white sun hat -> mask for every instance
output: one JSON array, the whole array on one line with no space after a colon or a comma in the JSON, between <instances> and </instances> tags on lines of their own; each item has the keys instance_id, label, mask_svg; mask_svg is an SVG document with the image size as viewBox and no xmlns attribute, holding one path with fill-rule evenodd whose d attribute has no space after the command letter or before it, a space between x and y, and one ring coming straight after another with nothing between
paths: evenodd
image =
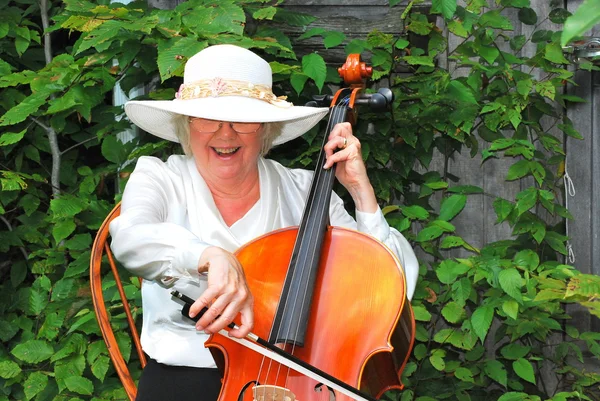
<instances>
[{"instance_id":1,"label":"white sun hat","mask_svg":"<svg viewBox=\"0 0 600 401\"><path fill-rule=\"evenodd\" d=\"M125 112L131 121L145 131L164 139L175 142L179 142L176 132L176 120L180 115L232 122L282 122L281 134L274 140L273 145L279 145L302 135L319 122L328 112L328 108L320 108L297 106L285 101L285 97L276 97L272 92L272 72L269 64L253 52L234 45L215 45L206 48L190 58L185 65L184 80L174 100L166 101L128 101L125 106Z\"/></svg>"}]
</instances>

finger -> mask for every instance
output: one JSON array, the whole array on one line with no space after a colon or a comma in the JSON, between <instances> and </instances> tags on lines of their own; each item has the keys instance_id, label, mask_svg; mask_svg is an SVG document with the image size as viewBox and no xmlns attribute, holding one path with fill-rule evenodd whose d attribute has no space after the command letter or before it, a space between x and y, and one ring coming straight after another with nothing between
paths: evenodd
<instances>
[{"instance_id":1,"label":"finger","mask_svg":"<svg viewBox=\"0 0 600 401\"><path fill-rule=\"evenodd\" d=\"M232 322L239 312L240 306L238 302L233 302L228 304L228 306L209 324L204 328L205 332L210 334L215 333L226 327Z\"/></svg>"},{"instance_id":2,"label":"finger","mask_svg":"<svg viewBox=\"0 0 600 401\"><path fill-rule=\"evenodd\" d=\"M190 312L189 313L190 317L195 317L203 308L207 308L207 310L201 318L200 318L196 324L196 328L201 331L218 316L224 308L228 301L224 295L221 295L219 290L215 287L208 287L190 308Z\"/></svg>"},{"instance_id":3,"label":"finger","mask_svg":"<svg viewBox=\"0 0 600 401\"><path fill-rule=\"evenodd\" d=\"M240 311L241 319L241 323L239 327L230 331L229 335L233 337L240 338L246 337L252 330L254 326L253 302L251 302L244 305L244 306Z\"/></svg>"},{"instance_id":4,"label":"finger","mask_svg":"<svg viewBox=\"0 0 600 401\"><path fill-rule=\"evenodd\" d=\"M334 164L342 162L349 160L349 151L348 149L344 149L331 155L329 158L328 157L324 166L325 169L331 168Z\"/></svg>"},{"instance_id":5,"label":"finger","mask_svg":"<svg viewBox=\"0 0 600 401\"><path fill-rule=\"evenodd\" d=\"M206 332L215 333L229 325L236 317L245 304L253 302L249 292L246 288L239 288L234 297L221 307L220 301L225 297L221 297L215 304L220 303L215 309L220 311L219 315L215 315L213 320L205 329Z\"/></svg>"},{"instance_id":6,"label":"finger","mask_svg":"<svg viewBox=\"0 0 600 401\"><path fill-rule=\"evenodd\" d=\"M350 123L346 122L342 123L340 123L336 124L331 132L330 131L329 139L331 139L336 136L343 136L345 137L352 136L352 127Z\"/></svg>"}]
</instances>

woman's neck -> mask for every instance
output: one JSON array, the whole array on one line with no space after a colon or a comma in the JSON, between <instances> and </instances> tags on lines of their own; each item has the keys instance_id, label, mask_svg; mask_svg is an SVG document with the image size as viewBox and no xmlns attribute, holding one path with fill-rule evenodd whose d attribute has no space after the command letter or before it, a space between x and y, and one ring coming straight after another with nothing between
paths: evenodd
<instances>
[{"instance_id":1,"label":"woman's neck","mask_svg":"<svg viewBox=\"0 0 600 401\"><path fill-rule=\"evenodd\" d=\"M230 226L243 217L256 203L260 198L260 184L258 171L253 175L242 180L217 180L213 181L204 179L213 197L215 204L227 226Z\"/></svg>"}]
</instances>

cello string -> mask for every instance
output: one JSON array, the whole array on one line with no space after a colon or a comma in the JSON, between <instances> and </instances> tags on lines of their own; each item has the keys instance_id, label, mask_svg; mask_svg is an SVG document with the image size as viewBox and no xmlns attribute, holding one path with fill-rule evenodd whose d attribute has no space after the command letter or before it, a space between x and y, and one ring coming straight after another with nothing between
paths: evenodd
<instances>
[{"instance_id":1,"label":"cello string","mask_svg":"<svg viewBox=\"0 0 600 401\"><path fill-rule=\"evenodd\" d=\"M289 337L290 331L290 327L283 327L281 324L278 328L276 338L282 338ZM284 316L291 302L289 292L283 300L283 314ZM293 271L291 280L294 281L295 276L303 272L304 266L297 266L295 270ZM314 206L315 198L312 199L308 199L309 203L305 206L304 213L307 213L310 207ZM332 125L333 117L329 121L326 130L326 136L330 133ZM322 167L322 160L324 157L323 152L321 151L318 162L318 167ZM284 382L287 383L291 369L288 368L285 374ZM279 364L276 376L276 383L279 379L279 376L281 372L281 364ZM294 246L298 246L302 247L304 236L296 239L300 242ZM313 180L318 179L319 174L315 173ZM292 304L296 306L297 300L297 295ZM295 348L295 343L292 347L291 353L293 353ZM336 109L331 112L334 114ZM302 218L304 221L304 216Z\"/></svg>"},{"instance_id":2,"label":"cello string","mask_svg":"<svg viewBox=\"0 0 600 401\"><path fill-rule=\"evenodd\" d=\"M348 96L341 98L337 105L333 107L331 118L330 118L323 143L326 143L329 135L337 123L341 121L348 103ZM334 173L334 169L330 169L325 171L322 170L315 174L315 179L325 180L330 179L330 175ZM300 304L300 314L301 316L305 305L306 298L309 292L308 283L304 283L302 291L302 301ZM318 225L313 225L312 228L313 232L306 233L306 238L315 238L317 234L315 231L319 228ZM322 149L319 159L318 167L322 168L322 164L324 164L325 153ZM313 253L311 257L316 258L317 246L311 247ZM300 325L298 324L295 329L294 337L295 339L300 329ZM288 366L285 381L287 383L291 370ZM323 213L329 214L329 204L326 204ZM293 355L296 348L296 343L294 342L290 353ZM298 303L298 296L297 294L293 302L294 308ZM306 266L301 266L302 272L309 267ZM331 194L320 194L330 198ZM305 237L304 237L299 240L303 241ZM285 300L287 306L288 299Z\"/></svg>"},{"instance_id":3,"label":"cello string","mask_svg":"<svg viewBox=\"0 0 600 401\"><path fill-rule=\"evenodd\" d=\"M275 383L278 382L281 371L281 363L278 363L269 358L268 366L266 369L265 382L266 384L268 379L271 374L271 369L276 369L273 366L274 363L277 363L277 372L275 375ZM263 371L264 361L266 357L264 355L261 364L256 382L260 384L260 377ZM278 329L276 338L281 338L286 328L280 325ZM284 298L283 312L284 316L289 304L289 298ZM326 131L327 136L331 130L331 123L332 119L330 119L327 126ZM288 367L285 377L284 382L287 382L290 373L290 369ZM295 269L292 273L292 282L298 273ZM266 388L263 388L263 398L266 394ZM309 207L308 203L305 207L305 213ZM285 334L289 336L289 326ZM300 244L302 244L302 238L300 238ZM321 153L319 159L321 161ZM314 203L314 199L310 201ZM273 393L273 397L275 397L275 393Z\"/></svg>"}]
</instances>

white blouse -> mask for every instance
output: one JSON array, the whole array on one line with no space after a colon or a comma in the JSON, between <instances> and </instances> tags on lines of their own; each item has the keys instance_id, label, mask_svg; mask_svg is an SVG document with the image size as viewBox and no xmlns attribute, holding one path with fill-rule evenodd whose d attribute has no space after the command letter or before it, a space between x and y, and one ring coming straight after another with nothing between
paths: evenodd
<instances>
[{"instance_id":1,"label":"white blouse","mask_svg":"<svg viewBox=\"0 0 600 401\"><path fill-rule=\"evenodd\" d=\"M142 289L143 310L142 347L150 357L163 364L198 367L214 367L215 363L204 343L209 335L197 331L193 323L181 315L182 304L170 295L170 290L177 290L195 299L207 288L206 278L197 273L198 261L203 251L212 244L232 252L256 237L279 228L299 225L313 173L307 170L289 169L274 161L262 158L258 160L260 189L260 199L242 218L229 227L223 220L208 188L191 157L174 155L165 162L153 157L141 157L129 179L122 198L121 215L112 221L110 228L112 239L111 247L116 258L133 273L144 278ZM397 255L404 269L407 282L407 294L410 300L414 291L418 274L418 263L410 244L397 230L390 228L380 209L375 213L356 212L357 222L348 214L340 197L334 193L331 200L330 219L332 225L355 229L379 239Z\"/></svg>"}]
</instances>

